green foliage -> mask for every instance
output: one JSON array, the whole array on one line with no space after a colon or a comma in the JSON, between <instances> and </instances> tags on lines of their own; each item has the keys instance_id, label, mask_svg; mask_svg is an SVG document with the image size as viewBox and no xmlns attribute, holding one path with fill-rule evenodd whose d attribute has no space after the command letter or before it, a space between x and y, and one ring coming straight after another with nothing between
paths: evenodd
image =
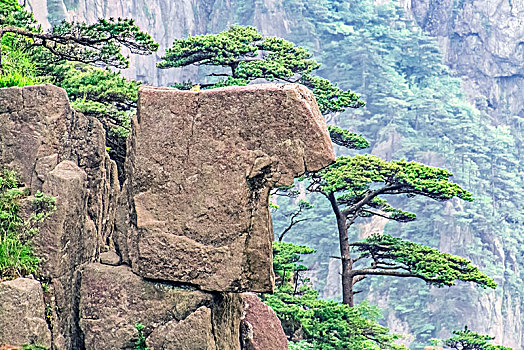
<instances>
[{"instance_id":1,"label":"green foliage","mask_svg":"<svg viewBox=\"0 0 524 350\"><path fill-rule=\"evenodd\" d=\"M300 82L312 90L320 110L324 115L336 112L343 112L347 107L354 108L363 107L365 104L358 95L348 90L346 91L340 88L335 84L326 79L314 76L305 73L299 81Z\"/></svg>"},{"instance_id":2,"label":"green foliage","mask_svg":"<svg viewBox=\"0 0 524 350\"><path fill-rule=\"evenodd\" d=\"M315 250L310 248L305 245L297 245L292 243L277 241L273 242L273 252L274 260L273 262L274 270L280 278L286 280L290 277L289 273L294 273L298 271L304 271L308 269L305 265L298 264L301 260L301 255L315 253Z\"/></svg>"},{"instance_id":3,"label":"green foliage","mask_svg":"<svg viewBox=\"0 0 524 350\"><path fill-rule=\"evenodd\" d=\"M278 241L282 241L287 233L296 225L307 220L305 216L304 218L304 213L314 207L308 200L300 199L292 211L287 211L282 214L288 221L288 225L282 231L278 236ZM282 197L296 198L299 194L299 191L292 185L290 186L282 186L275 192L272 194ZM277 211L280 207L272 202L270 202L269 205L273 210L273 212Z\"/></svg>"},{"instance_id":4,"label":"green foliage","mask_svg":"<svg viewBox=\"0 0 524 350\"><path fill-rule=\"evenodd\" d=\"M463 331L453 331L454 335L450 338L442 340L438 340L434 343L439 344L443 344L447 347L458 350L513 350L513 349L499 345L493 345L489 342L495 338L487 335L482 335L469 330L467 326L465 326Z\"/></svg>"},{"instance_id":5,"label":"green foliage","mask_svg":"<svg viewBox=\"0 0 524 350\"><path fill-rule=\"evenodd\" d=\"M32 214L30 218L31 222L38 223L43 221L47 218L56 210L55 199L54 197L46 195L38 190L34 195L34 197L32 200Z\"/></svg>"},{"instance_id":6,"label":"green foliage","mask_svg":"<svg viewBox=\"0 0 524 350\"><path fill-rule=\"evenodd\" d=\"M385 197L391 204L416 213L418 219L407 224L391 221L386 225L385 232L434 247L446 244L451 253L467 257L491 276L496 276L500 286L489 298L504 298L505 293L520 293L523 279L522 265L517 258L524 256L524 207L522 151L524 130L522 120L508 111L507 118L496 119L497 126L489 125L492 118L483 112L488 109L488 101L478 101L478 110L466 101L458 79L453 78L443 62L436 40L428 36L404 13L404 9L393 2L381 5L369 0L345 2L336 0L312 0L307 3L297 0L287 0L283 8L286 14L293 14L294 21L286 38L301 46L310 48L323 66L317 70L319 75L337 83L343 88L359 92L366 101L366 108L347 111L334 116L331 121L337 125L361 133L370 143L370 148L388 160L395 159L419 160L425 163L450 169L454 173L453 181L472 191L476 201L452 206L425 198ZM407 323L415 338L412 348L423 348L429 339L445 329L462 327L468 314L479 311L475 302L487 292L462 283L452 290L443 289L430 292L424 282L414 279L387 279L379 276L368 278L359 284L361 292L356 299L369 298L380 301L387 296L390 306L384 305L386 319L399 319ZM305 259L309 265L320 266L314 273L318 280L316 286L324 296L337 296L333 287L325 289L329 257L339 255L335 223L329 204L316 194L307 197L315 206L315 210L307 212L308 222L295 226L286 239L311 245L318 253ZM288 224L281 214L289 210L286 201L279 199L280 210L274 213L275 231L279 231ZM356 241L362 233L358 225L352 225L349 241ZM503 313L513 314L513 305L502 303ZM506 256L516 256L517 260L507 260Z\"/></svg>"},{"instance_id":7,"label":"green foliage","mask_svg":"<svg viewBox=\"0 0 524 350\"><path fill-rule=\"evenodd\" d=\"M137 330L138 334L138 338L135 344L135 346L134 350L148 350L147 346L146 345L146 338L144 334L144 331L145 327L143 324L139 323L135 323L135 329Z\"/></svg>"},{"instance_id":8,"label":"green foliage","mask_svg":"<svg viewBox=\"0 0 524 350\"><path fill-rule=\"evenodd\" d=\"M0 87L23 86L31 85L37 82L35 69L35 65L27 51L25 49L28 44L27 40L10 33L4 35L0 35L0 51L2 54L2 69L0 69ZM22 9L16 0L0 0L0 30L5 26L12 25L31 30L36 30L34 21L32 14Z\"/></svg>"},{"instance_id":9,"label":"green foliage","mask_svg":"<svg viewBox=\"0 0 524 350\"><path fill-rule=\"evenodd\" d=\"M0 27L10 25L25 28L30 28L35 26L35 22L33 17L31 13L25 10L19 5L18 0L0 0Z\"/></svg>"},{"instance_id":10,"label":"green foliage","mask_svg":"<svg viewBox=\"0 0 524 350\"><path fill-rule=\"evenodd\" d=\"M65 63L63 64L49 66L45 73L49 78L50 82L65 89L71 101L72 106L77 110L88 116L94 117L101 121L106 131L106 143L110 157L117 163L121 182L126 151L126 139L129 134L132 116L136 113L139 83L134 81L127 80L118 73L80 63Z\"/></svg>"},{"instance_id":11,"label":"green foliage","mask_svg":"<svg viewBox=\"0 0 524 350\"><path fill-rule=\"evenodd\" d=\"M167 68L187 66L193 64L210 65L227 66L238 63L241 58L246 57L255 57L258 50L256 43L262 40L262 36L256 29L252 27L232 26L229 30L219 34L213 35L199 35L183 39L175 39L172 47L167 50L162 62L158 64L158 68Z\"/></svg>"},{"instance_id":12,"label":"green foliage","mask_svg":"<svg viewBox=\"0 0 524 350\"><path fill-rule=\"evenodd\" d=\"M291 350L313 350L315 349L314 345L306 341L302 340L302 341L296 343L294 342L289 342L288 345L288 349Z\"/></svg>"},{"instance_id":13,"label":"green foliage","mask_svg":"<svg viewBox=\"0 0 524 350\"><path fill-rule=\"evenodd\" d=\"M119 68L127 68L129 64L128 60L121 54L121 47L125 45L132 53L144 55L150 54L158 49L158 44L153 41L149 34L141 31L139 27L135 25L132 19L111 18L109 19L100 19L97 23L89 25L84 23L75 23L63 22L53 27L51 32L46 38L58 44L51 49L45 45L50 50L52 54L64 59L72 61L80 61L86 63L99 64L101 63Z\"/></svg>"},{"instance_id":14,"label":"green foliage","mask_svg":"<svg viewBox=\"0 0 524 350\"><path fill-rule=\"evenodd\" d=\"M49 349L43 346L37 345L26 345L28 344L22 346L21 350L49 350Z\"/></svg>"},{"instance_id":15,"label":"green foliage","mask_svg":"<svg viewBox=\"0 0 524 350\"><path fill-rule=\"evenodd\" d=\"M30 55L25 49L28 41L24 39L11 34L7 34L2 36L0 43L3 55L2 64L3 62L3 69L0 78L2 81L2 87L17 86L25 86L37 81L36 74L37 74L36 70L37 68Z\"/></svg>"},{"instance_id":16,"label":"green foliage","mask_svg":"<svg viewBox=\"0 0 524 350\"><path fill-rule=\"evenodd\" d=\"M427 283L439 287L455 285L455 280L474 282L484 288L496 288L496 284L493 280L473 266L470 261L464 258L450 254L441 252L437 249L415 243L388 235L375 234L361 242L351 244L360 255L360 259L364 258L373 260L369 273L378 272L382 269L389 272L398 270L399 276L404 275L423 279Z\"/></svg>"},{"instance_id":17,"label":"green foliage","mask_svg":"<svg viewBox=\"0 0 524 350\"><path fill-rule=\"evenodd\" d=\"M31 345L25 344L27 345L22 345L24 346L20 349L23 350L49 350L49 349L43 346L37 345Z\"/></svg>"},{"instance_id":18,"label":"green foliage","mask_svg":"<svg viewBox=\"0 0 524 350\"><path fill-rule=\"evenodd\" d=\"M0 88L11 87L16 86L20 87L27 86L35 84L35 82L32 78L24 76L18 73L11 73L13 74L8 74L0 75Z\"/></svg>"},{"instance_id":19,"label":"green foliage","mask_svg":"<svg viewBox=\"0 0 524 350\"><path fill-rule=\"evenodd\" d=\"M228 76L228 77L215 83L211 86L207 87L208 88L217 88L231 86L247 86L249 82L245 80L247 79L239 78L234 78L230 76Z\"/></svg>"},{"instance_id":20,"label":"green foliage","mask_svg":"<svg viewBox=\"0 0 524 350\"><path fill-rule=\"evenodd\" d=\"M265 301L277 314L287 335L302 333L304 338L316 349L406 349L402 346L394 343L400 337L390 334L388 329L378 324L377 320L380 316L378 309L364 302L354 307L350 307L336 302L323 300L318 298L318 292L306 287L300 288L300 295L293 296L290 286L286 288L279 288L275 294L267 296Z\"/></svg>"},{"instance_id":21,"label":"green foliage","mask_svg":"<svg viewBox=\"0 0 524 350\"><path fill-rule=\"evenodd\" d=\"M323 300L318 298L318 292L304 284L297 289L295 279L288 275L288 282L279 286L275 294L265 296L265 301L277 313L286 334L290 338L297 336L301 337L305 340L298 343L290 343L290 349L351 349L362 350L387 349L398 350L406 348L394 343L400 337L389 333L388 329L378 324L377 319L381 317L379 310L365 302L353 308L336 302ZM310 254L315 251L310 248L283 242L274 242L274 271L290 270L296 272L306 270L305 266L298 264L301 254Z\"/></svg>"},{"instance_id":22,"label":"green foliage","mask_svg":"<svg viewBox=\"0 0 524 350\"><path fill-rule=\"evenodd\" d=\"M4 171L0 176L0 280L37 273L39 259L34 255L31 243L31 238L38 232L36 224L40 222L56 209L54 202L54 198L46 196L39 192L33 197L31 209L32 215L28 218L24 220L20 214L20 202L28 197L29 193L19 182L14 172L10 171Z\"/></svg>"},{"instance_id":23,"label":"green foliage","mask_svg":"<svg viewBox=\"0 0 524 350\"><path fill-rule=\"evenodd\" d=\"M318 173L318 183L322 190L327 193L344 192L339 202L346 205L356 204L369 194L375 191L372 186L378 183L383 186L379 194L408 194L409 196L420 195L437 200L446 200L456 197L472 202L472 195L456 184L449 181L452 174L449 170L427 166L418 162L396 161L386 161L371 155L357 155L352 157L338 157L335 163Z\"/></svg>"},{"instance_id":24,"label":"green foliage","mask_svg":"<svg viewBox=\"0 0 524 350\"><path fill-rule=\"evenodd\" d=\"M354 133L348 131L348 130L335 126L328 126L328 131L329 131L332 142L340 146L345 147L349 149L364 149L369 147L369 142L361 135Z\"/></svg>"},{"instance_id":25,"label":"green foliage","mask_svg":"<svg viewBox=\"0 0 524 350\"><path fill-rule=\"evenodd\" d=\"M154 42L148 34L143 32L135 25L133 20L127 19L99 19L97 23L92 24L63 22L52 27L50 33L42 33L40 27L36 27L32 15L20 7L14 0L3 0L0 9L0 38L2 42L5 36L14 37L26 56L30 56L44 67L48 64L53 64L59 61L77 61L92 64L99 64L123 68L128 68L128 59L121 54L122 45L126 47L133 53L140 54L150 54L158 49L158 44ZM3 49L0 53L0 73L2 73L4 61L4 56Z\"/></svg>"},{"instance_id":26,"label":"green foliage","mask_svg":"<svg viewBox=\"0 0 524 350\"><path fill-rule=\"evenodd\" d=\"M163 60L158 64L158 68L165 68L182 67L190 65L202 65L223 67L222 71L210 74L211 77L220 77L218 81L200 85L205 88L211 88L235 85L245 85L257 79L263 79L267 81L299 82L309 87L314 93L322 113L329 113L343 110L348 107L355 108L364 105L356 94L340 89L327 80L309 74L320 67L307 50L281 38L273 37L263 37L255 28L235 25L225 31L218 34L202 35L193 36L186 39L175 39L172 47L167 50ZM176 87L188 87L180 84Z\"/></svg>"}]
</instances>

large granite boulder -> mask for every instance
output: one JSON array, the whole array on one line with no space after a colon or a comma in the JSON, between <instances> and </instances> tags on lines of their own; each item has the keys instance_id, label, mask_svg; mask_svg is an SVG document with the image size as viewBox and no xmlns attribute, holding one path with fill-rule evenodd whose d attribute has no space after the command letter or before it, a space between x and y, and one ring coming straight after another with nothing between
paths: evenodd
<instances>
[{"instance_id":1,"label":"large granite boulder","mask_svg":"<svg viewBox=\"0 0 524 350\"><path fill-rule=\"evenodd\" d=\"M16 170L31 192L42 191L56 198L57 209L39 228L39 233L33 240L35 251L42 260L40 274L47 284L44 293L38 280L21 279L0 284L0 345L40 344L56 349L134 349L138 334L134 323L142 323L148 347L152 349L191 349L240 350L240 333L243 305L240 295L230 291L271 291L273 286L272 257L272 227L268 204L269 191L273 187L292 183L294 177L329 164L334 158L326 127L312 96L303 86L270 84L261 86L222 89L197 93L155 88L142 89L126 164L126 182L116 211L116 196L119 190L115 165L105 153L105 133L100 123L71 110L64 90L50 85L0 89L0 167ZM118 216L115 243L117 251L112 251L112 231L117 211ZM31 215L29 199L22 207L23 215Z\"/></svg>"},{"instance_id":2,"label":"large granite boulder","mask_svg":"<svg viewBox=\"0 0 524 350\"><path fill-rule=\"evenodd\" d=\"M268 349L275 350L288 350L287 338L282 328L281 323L276 314L269 306L265 304L253 293L243 293L242 298L244 305L245 318L242 320L241 329L241 341L243 350L264 350Z\"/></svg>"},{"instance_id":3,"label":"large granite boulder","mask_svg":"<svg viewBox=\"0 0 524 350\"><path fill-rule=\"evenodd\" d=\"M5 345L16 346L20 347L25 344L34 344L47 347L51 347L51 334L48 328L46 320L45 307L41 285L38 281L32 279L22 278L0 283L0 346Z\"/></svg>"},{"instance_id":4,"label":"large granite boulder","mask_svg":"<svg viewBox=\"0 0 524 350\"><path fill-rule=\"evenodd\" d=\"M148 347L152 349L204 349L231 350L240 349L239 338L239 328L242 309L242 303L239 295L230 295L212 294L190 289L178 288L167 284L147 281L133 273L127 265L113 266L94 263L86 266L81 273L81 280L79 314L79 323L84 339L86 349L134 349L138 334L134 323L140 323L145 326L144 334L147 338Z\"/></svg>"},{"instance_id":5,"label":"large granite boulder","mask_svg":"<svg viewBox=\"0 0 524 350\"><path fill-rule=\"evenodd\" d=\"M116 243L125 261L129 263L137 274L149 278L190 284L209 291L253 291L268 292L273 290L272 247L273 230L268 205L269 191L276 186L292 184L294 178L308 171L315 171L331 163L335 159L327 128L310 91L301 85L263 84L244 87L232 87L196 92L164 88L143 87L140 91L138 113L129 142L126 164L126 180L119 205Z\"/></svg>"}]
</instances>

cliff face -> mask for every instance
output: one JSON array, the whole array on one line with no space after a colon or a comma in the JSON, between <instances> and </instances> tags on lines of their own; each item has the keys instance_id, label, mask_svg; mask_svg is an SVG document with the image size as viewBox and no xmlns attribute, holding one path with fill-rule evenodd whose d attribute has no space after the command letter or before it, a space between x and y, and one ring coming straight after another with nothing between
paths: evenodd
<instances>
[{"instance_id":1,"label":"cliff face","mask_svg":"<svg viewBox=\"0 0 524 350\"><path fill-rule=\"evenodd\" d=\"M490 123L499 126L507 126L515 139L516 153L520 155L524 154L524 101L522 93L524 86L524 1L499 1L473 0L458 1L442 0L401 0L402 4L424 31L437 38L446 64L450 67L452 74L462 79L462 87L472 104L491 117ZM494 295L479 295L476 303L463 311L469 314L483 315L483 318L473 318L468 321L471 326L483 330L496 337L497 342L516 348L524 347L522 305L523 301L520 294L510 292L513 288L503 281L499 287L503 291ZM508 241L502 239L495 234L486 233L490 242L490 249L510 271L518 275L522 267L514 253L509 251ZM474 238L469 230L450 229L442 231L441 248L449 250L458 245L465 244L473 244ZM435 298L454 292L436 291Z\"/></svg>"},{"instance_id":2,"label":"cliff face","mask_svg":"<svg viewBox=\"0 0 524 350\"><path fill-rule=\"evenodd\" d=\"M463 87L468 94L470 100L481 110L487 111L493 118L495 124L511 124L514 116L524 117L524 101L521 96L524 85L524 2L508 0L500 1L476 0L457 1L415 0L402 0L403 4L422 28L431 35L438 38L446 62L455 74L464 80Z\"/></svg>"},{"instance_id":3,"label":"cliff face","mask_svg":"<svg viewBox=\"0 0 524 350\"><path fill-rule=\"evenodd\" d=\"M524 85L524 2L520 0L491 1L487 0L399 0L400 4L424 31L437 38L444 60L454 76L460 77L469 102L489 116L489 123L500 126L509 126L509 131L515 140L514 146L522 159L524 124L524 100L521 95ZM320 17L325 10L315 2L293 6L274 0L180 0L174 1L116 0L85 1L65 0L28 0L40 19L45 20L47 13L51 21L63 18L92 21L100 16L131 17L160 43L159 55L172 43L173 38L219 31L234 23L254 25L264 33L290 38L309 48L319 48L317 29L304 19L304 11L317 11ZM522 264L512 248L519 245L518 240L499 238L499 227L486 227L477 231L456 223L450 213L444 223L436 223L431 229L439 235L435 246L447 251L465 255L465 246L483 244L507 272L496 270L496 274L500 276L498 292L489 296L469 289L434 290L420 298L439 317L448 312L454 315L456 324L467 324L479 331L495 335L497 341L516 348L522 348L524 331L521 310L523 300L509 281L520 278ZM125 76L159 85L167 85L172 82L193 79L197 74L197 68L161 70L155 69L156 57L131 57L131 68L124 72ZM324 289L324 296L336 296L338 292L338 265L331 262L328 280ZM391 311L387 317L389 325L397 331L412 332L401 312ZM416 145L428 159L417 159L438 166L448 166L441 154L426 152L423 145ZM402 143L398 140L396 147L392 141L381 149L375 147L374 151L389 157ZM376 302L385 307L391 295L381 295ZM473 300L462 300L454 296L461 295L475 295ZM450 329L442 329L433 336L448 336ZM446 311L438 312L442 300L447 300ZM341 77L339 79L358 80L359 76ZM376 0L377 4L389 3L389 0ZM505 189L503 196L511 196L512 192ZM325 71L338 68L326 66ZM472 319L469 315L484 315ZM334 37L340 34L334 29ZM364 57L367 53L357 52ZM485 151L475 150L480 154Z\"/></svg>"},{"instance_id":4,"label":"cliff face","mask_svg":"<svg viewBox=\"0 0 524 350\"><path fill-rule=\"evenodd\" d=\"M52 85L0 89L0 167L16 171L30 194L40 191L55 197L57 209L41 226L33 239L35 254L41 259L38 277L47 287L30 277L0 283L0 346L37 343L55 349L133 349L137 339L136 323L144 324L143 335L149 349L241 350L241 343L257 350L264 328L279 329L280 350L288 347L279 322L274 317L260 320L256 315L264 311L257 298L247 297L251 306L245 310L240 291L272 292L274 285L272 266L272 223L267 204L270 190L276 186L289 185L306 171L318 170L334 161L334 154L326 125L311 93L304 86L267 84L238 88L234 87L200 92L187 92L166 88L142 88L126 160L126 181L120 191L115 164L105 152L105 133L100 122L72 110L65 91ZM250 331L245 340L240 337L241 322ZM244 312L254 314L242 322Z\"/></svg>"}]
</instances>

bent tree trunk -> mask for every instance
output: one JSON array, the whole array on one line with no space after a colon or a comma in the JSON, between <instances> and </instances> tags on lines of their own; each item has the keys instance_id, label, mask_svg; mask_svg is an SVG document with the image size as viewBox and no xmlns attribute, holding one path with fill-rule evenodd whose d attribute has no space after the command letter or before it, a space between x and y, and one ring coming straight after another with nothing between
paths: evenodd
<instances>
[{"instance_id":1,"label":"bent tree trunk","mask_svg":"<svg viewBox=\"0 0 524 350\"><path fill-rule=\"evenodd\" d=\"M354 295L353 290L353 260L351 259L347 224L347 216L340 211L335 197L332 192L328 197L336 217L339 236L339 241L341 258L342 268L342 288L343 304L354 306L353 295Z\"/></svg>"}]
</instances>

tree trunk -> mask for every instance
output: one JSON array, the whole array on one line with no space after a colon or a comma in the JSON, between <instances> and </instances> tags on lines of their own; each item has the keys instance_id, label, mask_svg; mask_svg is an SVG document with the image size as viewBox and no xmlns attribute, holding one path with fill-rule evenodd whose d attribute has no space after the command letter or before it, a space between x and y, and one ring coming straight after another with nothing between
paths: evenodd
<instances>
[{"instance_id":1,"label":"tree trunk","mask_svg":"<svg viewBox=\"0 0 524 350\"><path fill-rule=\"evenodd\" d=\"M238 62L235 62L230 65L230 67L232 72L232 76L233 78L237 78L236 71L237 68L239 64Z\"/></svg>"},{"instance_id":2,"label":"tree trunk","mask_svg":"<svg viewBox=\"0 0 524 350\"><path fill-rule=\"evenodd\" d=\"M354 306L353 295L353 282L352 267L353 261L350 256L350 248L348 239L347 216L342 213L339 208L333 193L330 193L328 197L336 217L339 236L339 240L342 266L342 288L343 304Z\"/></svg>"}]
</instances>

